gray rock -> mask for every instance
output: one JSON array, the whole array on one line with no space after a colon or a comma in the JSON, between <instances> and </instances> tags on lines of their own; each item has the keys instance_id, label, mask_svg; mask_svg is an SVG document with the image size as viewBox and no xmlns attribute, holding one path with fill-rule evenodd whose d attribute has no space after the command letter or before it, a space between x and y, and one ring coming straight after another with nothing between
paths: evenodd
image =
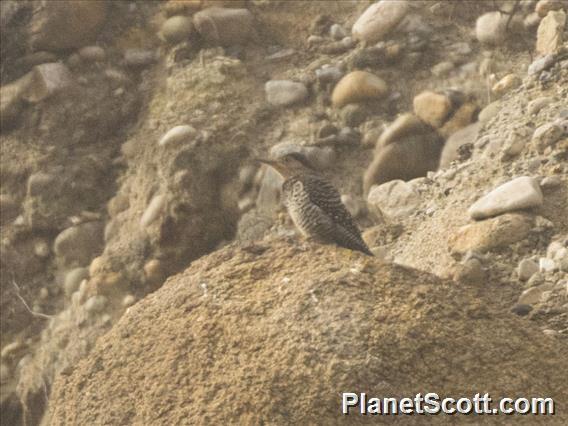
<instances>
[{"instance_id":1,"label":"gray rock","mask_svg":"<svg viewBox=\"0 0 568 426\"><path fill-rule=\"evenodd\" d=\"M381 217L381 213L391 218L403 218L415 211L421 202L420 196L411 184L401 180L394 180L383 184L372 187L367 199L369 210L374 212L379 217Z\"/></svg>"},{"instance_id":2,"label":"gray rock","mask_svg":"<svg viewBox=\"0 0 568 426\"><path fill-rule=\"evenodd\" d=\"M528 76L536 75L545 70L551 67L555 62L556 59L554 54L549 54L539 58L532 62L528 69Z\"/></svg>"},{"instance_id":3,"label":"gray rock","mask_svg":"<svg viewBox=\"0 0 568 426\"><path fill-rule=\"evenodd\" d=\"M512 180L498 187L475 202L469 209L469 215L474 219L482 219L513 211L541 206L543 203L543 195L536 179L524 176Z\"/></svg>"},{"instance_id":4,"label":"gray rock","mask_svg":"<svg viewBox=\"0 0 568 426\"><path fill-rule=\"evenodd\" d=\"M135 48L130 48L132 49L127 49L124 53L124 57L125 65L129 67L136 68L140 68L148 66L158 61L158 55L156 51L152 50Z\"/></svg>"},{"instance_id":5,"label":"gray rock","mask_svg":"<svg viewBox=\"0 0 568 426\"><path fill-rule=\"evenodd\" d=\"M55 62L57 63L46 63L36 66L32 72L31 82L24 95L24 99L32 103L36 103L44 100L56 94L62 93L74 85L75 82L71 72L63 63Z\"/></svg>"},{"instance_id":6,"label":"gray rock","mask_svg":"<svg viewBox=\"0 0 568 426\"><path fill-rule=\"evenodd\" d=\"M523 259L519 264L517 270L520 281L526 281L530 279L539 269L539 267L537 263L529 259Z\"/></svg>"},{"instance_id":7,"label":"gray rock","mask_svg":"<svg viewBox=\"0 0 568 426\"><path fill-rule=\"evenodd\" d=\"M176 44L188 39L193 31L194 27L191 18L184 16L178 15L180 16L173 16L169 18L163 23L160 31L163 38L169 43Z\"/></svg>"},{"instance_id":8,"label":"gray rock","mask_svg":"<svg viewBox=\"0 0 568 426\"><path fill-rule=\"evenodd\" d=\"M333 84L337 82L344 76L344 72L340 68L332 66L326 66L328 67L323 67L315 71L316 77L321 85L326 85Z\"/></svg>"},{"instance_id":9,"label":"gray rock","mask_svg":"<svg viewBox=\"0 0 568 426\"><path fill-rule=\"evenodd\" d=\"M99 46L94 45L90 46L86 46L82 48L78 51L79 56L85 61L90 62L103 62L106 58L106 54L105 49Z\"/></svg>"},{"instance_id":10,"label":"gray rock","mask_svg":"<svg viewBox=\"0 0 568 426\"><path fill-rule=\"evenodd\" d=\"M84 266L89 264L90 260L101 252L104 244L103 237L103 223L98 222L90 222L68 228L61 232L56 238L54 242L54 252L59 264L66 267L77 266Z\"/></svg>"},{"instance_id":11,"label":"gray rock","mask_svg":"<svg viewBox=\"0 0 568 426\"><path fill-rule=\"evenodd\" d=\"M399 24L406 14L409 8L409 2L404 0L394 2L386 0L382 0L369 6L357 20L352 28L352 34L356 39L370 43L375 43L386 38L393 29Z\"/></svg>"},{"instance_id":12,"label":"gray rock","mask_svg":"<svg viewBox=\"0 0 568 426\"><path fill-rule=\"evenodd\" d=\"M270 80L265 85L266 98L269 103L276 106L283 107L299 103L305 100L308 96L308 91L306 87L303 83L295 82L287 80Z\"/></svg>"},{"instance_id":13,"label":"gray rock","mask_svg":"<svg viewBox=\"0 0 568 426\"><path fill-rule=\"evenodd\" d=\"M79 289L81 282L89 277L89 273L87 268L79 267L80 268L75 268L66 273L63 284L64 292L67 297L71 297L72 294Z\"/></svg>"}]
</instances>

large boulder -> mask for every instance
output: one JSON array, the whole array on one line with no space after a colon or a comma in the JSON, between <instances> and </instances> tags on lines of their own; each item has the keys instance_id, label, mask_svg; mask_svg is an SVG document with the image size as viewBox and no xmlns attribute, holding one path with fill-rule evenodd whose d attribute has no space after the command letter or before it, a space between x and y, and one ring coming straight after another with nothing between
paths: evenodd
<instances>
[{"instance_id":1,"label":"large boulder","mask_svg":"<svg viewBox=\"0 0 568 426\"><path fill-rule=\"evenodd\" d=\"M364 392L378 396L407 396L429 390L445 396L469 396L481 391L497 397L525 395L552 397L557 403L556 422L566 421L566 412L559 406L568 399L565 347L499 306L485 286L457 285L429 274L379 261L341 248L284 241L269 240L245 246L230 245L193 263L189 269L167 281L163 287L132 307L111 331L100 338L90 355L68 374L60 375L54 383L47 424L203 424L208 422L234 424L362 424L377 419L353 414L347 417L341 414L341 392ZM518 416L514 421L534 425L534 417ZM408 424L424 424L423 416L407 417Z\"/></svg>"}]
</instances>

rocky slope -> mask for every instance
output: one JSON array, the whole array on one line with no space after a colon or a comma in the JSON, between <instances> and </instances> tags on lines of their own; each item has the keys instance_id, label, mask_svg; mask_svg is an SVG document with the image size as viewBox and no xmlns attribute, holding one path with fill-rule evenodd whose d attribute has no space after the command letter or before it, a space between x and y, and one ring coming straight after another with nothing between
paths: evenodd
<instances>
[{"instance_id":1,"label":"rocky slope","mask_svg":"<svg viewBox=\"0 0 568 426\"><path fill-rule=\"evenodd\" d=\"M503 310L486 289L491 285L459 285L423 272L389 264L344 249L269 239L241 247L233 244L203 258L127 311L111 332L100 339L90 355L69 374L60 376L53 387L49 424L204 424L212 421L233 424L352 424L376 422L377 418L340 416L339 392L363 389L375 395L406 395L417 389L427 389L445 395L467 395L481 389L493 395L551 395L559 402L567 400L564 345ZM423 424L423 418L409 419L411 424ZM514 420L534 424L534 417ZM566 415L553 419L561 424Z\"/></svg>"},{"instance_id":2,"label":"rocky slope","mask_svg":"<svg viewBox=\"0 0 568 426\"><path fill-rule=\"evenodd\" d=\"M546 338L521 351L530 367L534 351L550 342L550 367L568 362L556 348L566 348L568 332L568 109L568 47L566 43L566 2L561 0L473 2L412 1L330 2L174 0L160 2L0 1L1 62L0 204L1 402L2 422L40 424L56 377L69 374L130 308L198 259L230 243L246 244L267 238L266 251L271 254L272 237L289 238L290 251L300 244L280 202L279 177L252 161L253 157L300 151L337 186L377 257L453 280L468 305L475 284L492 300L488 321L510 321L514 330L525 326L532 337L537 326ZM57 419L77 416L58 404ZM396 278L404 289L414 272ZM282 260L275 270L294 267ZM291 254L277 241L274 250ZM510 312L527 318L511 319ZM534 376L534 386L544 383Z\"/></svg>"}]
</instances>

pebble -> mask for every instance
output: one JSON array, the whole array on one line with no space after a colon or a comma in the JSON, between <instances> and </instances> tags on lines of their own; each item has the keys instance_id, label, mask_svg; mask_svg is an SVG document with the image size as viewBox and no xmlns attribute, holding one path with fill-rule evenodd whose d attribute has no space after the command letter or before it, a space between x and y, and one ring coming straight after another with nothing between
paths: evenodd
<instances>
[{"instance_id":1,"label":"pebble","mask_svg":"<svg viewBox=\"0 0 568 426\"><path fill-rule=\"evenodd\" d=\"M70 70L62 63L45 63L34 67L31 78L31 82L22 98L32 103L37 103L55 95L65 91L74 85L75 81Z\"/></svg>"},{"instance_id":2,"label":"pebble","mask_svg":"<svg viewBox=\"0 0 568 426\"><path fill-rule=\"evenodd\" d=\"M535 130L531 140L536 143L537 148L541 151L547 147L553 145L562 137L564 133L564 129L556 122L551 122L540 126Z\"/></svg>"},{"instance_id":3,"label":"pebble","mask_svg":"<svg viewBox=\"0 0 568 426\"><path fill-rule=\"evenodd\" d=\"M550 285L545 284L538 286L529 288L523 291L519 298L517 303L521 305L533 305L541 301L542 293L550 290Z\"/></svg>"},{"instance_id":4,"label":"pebble","mask_svg":"<svg viewBox=\"0 0 568 426\"><path fill-rule=\"evenodd\" d=\"M122 301L122 306L124 307L128 307L133 305L136 301L135 295L129 294L125 296Z\"/></svg>"},{"instance_id":5,"label":"pebble","mask_svg":"<svg viewBox=\"0 0 568 426\"><path fill-rule=\"evenodd\" d=\"M448 116L452 108L452 102L447 95L430 91L424 91L413 98L413 106L415 114L425 122L436 128L440 128Z\"/></svg>"},{"instance_id":6,"label":"pebble","mask_svg":"<svg viewBox=\"0 0 568 426\"><path fill-rule=\"evenodd\" d=\"M85 309L87 312L94 313L98 313L103 311L108 301L106 297L102 295L97 295L90 297L85 303Z\"/></svg>"},{"instance_id":7,"label":"pebble","mask_svg":"<svg viewBox=\"0 0 568 426\"><path fill-rule=\"evenodd\" d=\"M144 228L147 227L157 219L162 213L165 208L166 204L166 196L163 194L158 194L153 197L149 203L140 220L140 226Z\"/></svg>"},{"instance_id":8,"label":"pebble","mask_svg":"<svg viewBox=\"0 0 568 426\"><path fill-rule=\"evenodd\" d=\"M409 8L409 2L405 0L396 1L382 0L369 6L357 20L352 28L353 37L358 40L365 41L369 43L375 43L386 38L393 29L399 24L406 14Z\"/></svg>"},{"instance_id":9,"label":"pebble","mask_svg":"<svg viewBox=\"0 0 568 426\"><path fill-rule=\"evenodd\" d=\"M554 101L554 97L539 97L529 102L527 106L527 110L529 114L533 115L538 114L542 108L546 107Z\"/></svg>"},{"instance_id":10,"label":"pebble","mask_svg":"<svg viewBox=\"0 0 568 426\"><path fill-rule=\"evenodd\" d=\"M316 77L319 83L323 85L335 84L338 81L344 76L344 72L340 68L332 66L325 66L315 71Z\"/></svg>"},{"instance_id":11,"label":"pebble","mask_svg":"<svg viewBox=\"0 0 568 426\"><path fill-rule=\"evenodd\" d=\"M193 23L199 33L207 43L224 46L238 45L246 43L255 37L254 19L250 11L246 9L237 9L212 7L197 12L193 17Z\"/></svg>"},{"instance_id":12,"label":"pebble","mask_svg":"<svg viewBox=\"0 0 568 426\"><path fill-rule=\"evenodd\" d=\"M161 26L160 32L165 41L172 44L176 44L188 39L194 30L193 22L190 17L179 15L177 16L173 16L167 19Z\"/></svg>"},{"instance_id":13,"label":"pebble","mask_svg":"<svg viewBox=\"0 0 568 426\"><path fill-rule=\"evenodd\" d=\"M182 142L192 140L197 136L197 131L192 126L188 125L180 125L172 128L163 135L159 140L158 145L162 147L167 147L174 146Z\"/></svg>"},{"instance_id":14,"label":"pebble","mask_svg":"<svg viewBox=\"0 0 568 426\"><path fill-rule=\"evenodd\" d=\"M407 216L414 212L421 203L421 199L419 194L411 184L401 180L394 180L377 186L373 186L370 191L367 200L369 210L375 213L378 217L382 217L381 213L393 219L402 218Z\"/></svg>"},{"instance_id":15,"label":"pebble","mask_svg":"<svg viewBox=\"0 0 568 426\"><path fill-rule=\"evenodd\" d=\"M55 239L54 243L53 250L59 263L66 266L78 266L87 265L91 259L102 251L104 243L103 236L103 226L102 222L94 221L70 227L61 232Z\"/></svg>"},{"instance_id":16,"label":"pebble","mask_svg":"<svg viewBox=\"0 0 568 426\"><path fill-rule=\"evenodd\" d=\"M78 267L80 268L75 268L66 273L63 284L64 292L67 297L71 297L72 294L78 290L80 285L83 280L88 279L89 275L88 269L83 267Z\"/></svg>"},{"instance_id":17,"label":"pebble","mask_svg":"<svg viewBox=\"0 0 568 426\"><path fill-rule=\"evenodd\" d=\"M504 42L506 37L506 29L507 17L498 11L492 11L484 14L477 19L475 31L478 41L485 44L494 45L498 45Z\"/></svg>"},{"instance_id":18,"label":"pebble","mask_svg":"<svg viewBox=\"0 0 568 426\"><path fill-rule=\"evenodd\" d=\"M356 103L368 100L379 99L385 96L388 90L386 83L379 77L371 73L364 71L353 71L342 78L335 87L332 94L332 103L334 107L339 108L351 103Z\"/></svg>"},{"instance_id":19,"label":"pebble","mask_svg":"<svg viewBox=\"0 0 568 426\"><path fill-rule=\"evenodd\" d=\"M475 202L468 211L471 218L478 220L517 210L538 207L543 204L543 195L537 180L531 177L523 176L512 180L496 188Z\"/></svg>"},{"instance_id":20,"label":"pebble","mask_svg":"<svg viewBox=\"0 0 568 426\"><path fill-rule=\"evenodd\" d=\"M452 253L463 254L471 250L483 253L496 248L508 246L516 242L523 240L530 232L533 227L533 220L531 216L520 214L509 213L494 218L488 219L463 226L453 233L448 240L448 244Z\"/></svg>"},{"instance_id":21,"label":"pebble","mask_svg":"<svg viewBox=\"0 0 568 426\"><path fill-rule=\"evenodd\" d=\"M106 58L106 54L105 49L99 46L94 45L90 46L86 46L78 50L78 53L81 58L82 59L88 62L103 62Z\"/></svg>"},{"instance_id":22,"label":"pebble","mask_svg":"<svg viewBox=\"0 0 568 426\"><path fill-rule=\"evenodd\" d=\"M493 93L498 96L502 96L506 93L522 84L521 78L515 74L508 74L496 83L492 88Z\"/></svg>"},{"instance_id":23,"label":"pebble","mask_svg":"<svg viewBox=\"0 0 568 426\"><path fill-rule=\"evenodd\" d=\"M526 281L530 279L539 269L539 265L531 259L523 259L519 264L517 270L518 276L521 281Z\"/></svg>"},{"instance_id":24,"label":"pebble","mask_svg":"<svg viewBox=\"0 0 568 426\"><path fill-rule=\"evenodd\" d=\"M556 60L555 55L549 54L539 58L532 62L528 69L528 76L536 75L549 68L554 64Z\"/></svg>"},{"instance_id":25,"label":"pebble","mask_svg":"<svg viewBox=\"0 0 568 426\"><path fill-rule=\"evenodd\" d=\"M147 49L132 48L128 49L124 52L124 57L125 65L129 67L136 68L140 68L148 66L158 61L158 55L156 51Z\"/></svg>"},{"instance_id":26,"label":"pebble","mask_svg":"<svg viewBox=\"0 0 568 426\"><path fill-rule=\"evenodd\" d=\"M536 52L542 55L552 54L557 52L563 44L563 35L566 22L566 15L564 11L561 10L557 11L551 11L544 17L540 23L537 31Z\"/></svg>"},{"instance_id":27,"label":"pebble","mask_svg":"<svg viewBox=\"0 0 568 426\"><path fill-rule=\"evenodd\" d=\"M346 31L345 31L341 25L337 24L333 24L330 28L330 36L335 40L339 40L337 41L344 39L347 35Z\"/></svg>"},{"instance_id":28,"label":"pebble","mask_svg":"<svg viewBox=\"0 0 568 426\"><path fill-rule=\"evenodd\" d=\"M163 263L158 259L151 259L145 263L144 268L143 267L146 280L150 283L155 284L160 282L164 278Z\"/></svg>"},{"instance_id":29,"label":"pebble","mask_svg":"<svg viewBox=\"0 0 568 426\"><path fill-rule=\"evenodd\" d=\"M507 159L515 157L521 153L526 145L528 139L515 135L510 135L505 144L503 148L503 154L502 159Z\"/></svg>"},{"instance_id":30,"label":"pebble","mask_svg":"<svg viewBox=\"0 0 568 426\"><path fill-rule=\"evenodd\" d=\"M306 87L303 83L286 80L270 80L265 85L266 98L269 103L275 106L282 107L290 106L304 101L308 96L308 91Z\"/></svg>"},{"instance_id":31,"label":"pebble","mask_svg":"<svg viewBox=\"0 0 568 426\"><path fill-rule=\"evenodd\" d=\"M516 304L511 310L511 312L519 316L525 316L529 314L533 309L531 305L525 304Z\"/></svg>"}]
</instances>

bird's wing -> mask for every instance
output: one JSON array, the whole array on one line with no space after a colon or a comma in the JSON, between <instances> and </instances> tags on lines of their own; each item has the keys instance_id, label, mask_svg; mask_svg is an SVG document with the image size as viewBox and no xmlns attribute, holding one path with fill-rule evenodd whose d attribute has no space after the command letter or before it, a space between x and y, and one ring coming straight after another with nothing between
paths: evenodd
<instances>
[{"instance_id":1,"label":"bird's wing","mask_svg":"<svg viewBox=\"0 0 568 426\"><path fill-rule=\"evenodd\" d=\"M336 188L328 181L317 176L307 175L302 181L311 202L317 206L337 224L342 226L348 231L356 236L360 237L360 232L351 215L342 202L340 195Z\"/></svg>"}]
</instances>

